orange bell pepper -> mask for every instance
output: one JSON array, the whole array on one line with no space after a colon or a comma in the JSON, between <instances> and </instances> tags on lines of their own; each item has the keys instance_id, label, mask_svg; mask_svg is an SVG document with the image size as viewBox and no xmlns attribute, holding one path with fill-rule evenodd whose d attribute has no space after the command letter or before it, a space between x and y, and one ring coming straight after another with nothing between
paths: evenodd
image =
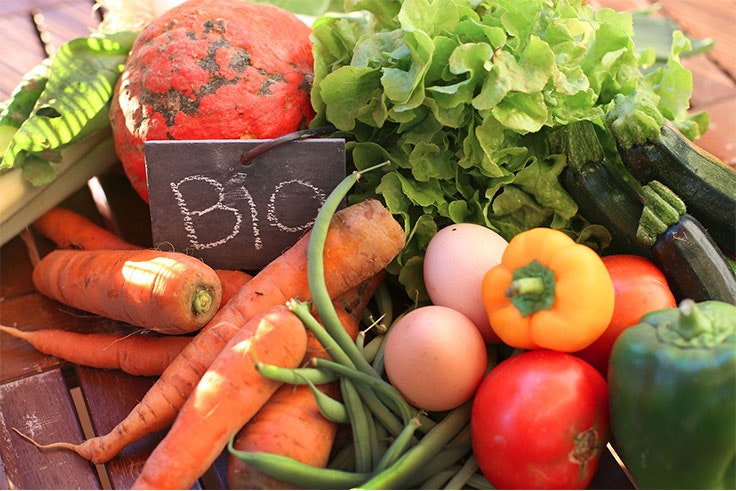
<instances>
[{"instance_id":1,"label":"orange bell pepper","mask_svg":"<svg viewBox=\"0 0 736 491\"><path fill-rule=\"evenodd\" d=\"M605 331L613 315L614 303L614 286L607 268L599 255L589 247L577 243L563 232L551 228L537 227L518 234L512 238L504 252L501 263L486 272L482 285L482 296L491 326L502 341L510 346L523 349L548 349L567 352L573 352L587 347Z\"/></svg>"}]
</instances>

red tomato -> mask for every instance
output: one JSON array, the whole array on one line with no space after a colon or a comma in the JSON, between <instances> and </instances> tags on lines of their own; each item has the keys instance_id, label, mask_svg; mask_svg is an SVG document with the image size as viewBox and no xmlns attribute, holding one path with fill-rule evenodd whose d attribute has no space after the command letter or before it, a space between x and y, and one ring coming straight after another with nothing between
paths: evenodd
<instances>
[{"instance_id":1,"label":"red tomato","mask_svg":"<svg viewBox=\"0 0 736 491\"><path fill-rule=\"evenodd\" d=\"M597 469L600 456L609 438L608 386L605 380L593 367L574 355L550 350L537 350L522 353L505 360L492 369L480 385L474 399L471 416L471 436L474 453L481 471L496 489L584 489L589 485Z\"/></svg>"},{"instance_id":2,"label":"red tomato","mask_svg":"<svg viewBox=\"0 0 736 491\"><path fill-rule=\"evenodd\" d=\"M675 308L677 304L663 273L654 263L641 256L623 255L604 256L602 259L608 270L613 282L615 295L612 320L604 333L588 347L574 354L591 364L607 378L608 364L611 350L615 341L622 331L638 323L642 316L652 311L668 308Z\"/></svg>"}]
</instances>

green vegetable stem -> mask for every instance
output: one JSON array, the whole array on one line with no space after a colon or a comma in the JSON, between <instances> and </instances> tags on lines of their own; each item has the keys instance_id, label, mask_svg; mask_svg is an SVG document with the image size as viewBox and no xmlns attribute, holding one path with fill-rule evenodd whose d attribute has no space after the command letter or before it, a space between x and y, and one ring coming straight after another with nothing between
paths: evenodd
<instances>
[{"instance_id":1,"label":"green vegetable stem","mask_svg":"<svg viewBox=\"0 0 736 491\"><path fill-rule=\"evenodd\" d=\"M615 342L611 355L608 376L611 406L611 425L616 449L639 487L645 489L734 489L736 485L736 305L711 300L698 303L686 298L677 308L656 311L644 316L640 323L625 330Z\"/></svg>"},{"instance_id":2,"label":"green vegetable stem","mask_svg":"<svg viewBox=\"0 0 736 491\"><path fill-rule=\"evenodd\" d=\"M0 246L6 243L45 212L65 199L82 187L90 178L102 173L117 162L108 119L109 100L136 34L123 32L107 35L95 34L66 42L51 57L29 71L13 92L9 101L0 106L0 194L4 195L0 207Z\"/></svg>"}]
</instances>

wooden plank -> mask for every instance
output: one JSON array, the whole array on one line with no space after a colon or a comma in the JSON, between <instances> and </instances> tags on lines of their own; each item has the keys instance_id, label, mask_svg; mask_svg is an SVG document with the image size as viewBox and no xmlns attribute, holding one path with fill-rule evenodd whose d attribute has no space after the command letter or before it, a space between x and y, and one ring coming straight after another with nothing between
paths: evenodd
<instances>
[{"instance_id":1,"label":"wooden plank","mask_svg":"<svg viewBox=\"0 0 736 491\"><path fill-rule=\"evenodd\" d=\"M77 332L106 332L128 334L137 328L126 324L66 307L39 294L35 293L0 302L0 324L7 325L29 331L47 328L65 329ZM0 333L0 384L22 377L65 365L62 361L52 356L45 355L37 351L27 343L4 333Z\"/></svg>"},{"instance_id":2,"label":"wooden plank","mask_svg":"<svg viewBox=\"0 0 736 491\"><path fill-rule=\"evenodd\" d=\"M9 487L17 489L100 489L100 482L94 469L88 462L72 452L66 451L41 451L15 433L11 428L16 428L42 443L62 441L75 442L81 441L82 434L71 397L60 370L53 370L12 382L0 385L0 438L2 442L0 452Z\"/></svg>"},{"instance_id":3,"label":"wooden plank","mask_svg":"<svg viewBox=\"0 0 736 491\"><path fill-rule=\"evenodd\" d=\"M96 27L99 22L97 15L92 9L93 4L89 2L82 2L78 1L73 4L67 4L61 3L40 9L38 15L42 20L48 36L48 41L53 47L57 48L67 41L80 37L88 36L92 30Z\"/></svg>"},{"instance_id":4,"label":"wooden plank","mask_svg":"<svg viewBox=\"0 0 736 491\"><path fill-rule=\"evenodd\" d=\"M682 65L692 72L693 78L693 93L690 102L693 110L699 110L711 104L731 98L736 98L736 81L723 72L718 65L714 63L712 59L704 54L694 56L682 59Z\"/></svg>"},{"instance_id":5,"label":"wooden plank","mask_svg":"<svg viewBox=\"0 0 736 491\"><path fill-rule=\"evenodd\" d=\"M155 377L135 377L116 370L104 370L85 367L75 367L80 383L80 387L88 406L89 415L96 435L106 434L124 419L155 381ZM129 489L139 474L146 459L165 432L157 432L127 447L115 458L105 466L114 489Z\"/></svg>"},{"instance_id":6,"label":"wooden plank","mask_svg":"<svg viewBox=\"0 0 736 491\"><path fill-rule=\"evenodd\" d=\"M87 4L93 0L14 0L16 1L3 0L0 4L0 16L4 17L30 11L32 9L42 9L59 5L60 4L74 5Z\"/></svg>"},{"instance_id":7,"label":"wooden plank","mask_svg":"<svg viewBox=\"0 0 736 491\"><path fill-rule=\"evenodd\" d=\"M2 68L0 72L0 100L6 100L24 75L47 55L44 44L53 49L74 38L87 35L99 22L98 12L93 11L94 0L25 0L18 2L0 2L0 45L3 53Z\"/></svg>"},{"instance_id":8,"label":"wooden plank","mask_svg":"<svg viewBox=\"0 0 736 491\"><path fill-rule=\"evenodd\" d=\"M29 15L14 14L7 16L0 16L0 47L2 47L3 59L0 74L0 100L6 100L21 80L23 76L46 56Z\"/></svg>"},{"instance_id":9,"label":"wooden plank","mask_svg":"<svg viewBox=\"0 0 736 491\"><path fill-rule=\"evenodd\" d=\"M702 0L659 0L664 14L672 19L686 32L695 37L700 38L714 37L716 41L714 48L709 55L725 72L729 73L732 78L736 78L736 31L733 26L736 22L736 0L724 0L703 2Z\"/></svg>"},{"instance_id":10,"label":"wooden plank","mask_svg":"<svg viewBox=\"0 0 736 491\"><path fill-rule=\"evenodd\" d=\"M10 484L6 475L3 464L2 463L2 459L0 459L0 490L6 490L10 489Z\"/></svg>"},{"instance_id":11,"label":"wooden plank","mask_svg":"<svg viewBox=\"0 0 736 491\"><path fill-rule=\"evenodd\" d=\"M706 106L701 108L707 112L711 120L711 125L707 132L695 142L700 146L736 169L736 120L734 116L736 113L736 97L731 97Z\"/></svg>"}]
</instances>

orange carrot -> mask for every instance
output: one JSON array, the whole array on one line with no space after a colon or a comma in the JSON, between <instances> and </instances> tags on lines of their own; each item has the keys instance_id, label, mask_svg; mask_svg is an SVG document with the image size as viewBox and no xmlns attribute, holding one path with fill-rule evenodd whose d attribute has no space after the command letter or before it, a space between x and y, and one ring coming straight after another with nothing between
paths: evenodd
<instances>
[{"instance_id":1,"label":"orange carrot","mask_svg":"<svg viewBox=\"0 0 736 491\"><path fill-rule=\"evenodd\" d=\"M34 222L34 226L40 233L53 242L60 248L76 248L86 250L93 250L110 249L114 250L141 249L141 247L126 241L104 228L99 226L84 216L71 210L59 207L54 207ZM241 288L243 284L251 279L252 275L243 271L226 269L215 269L222 286L222 298L221 305L223 305Z\"/></svg>"},{"instance_id":2,"label":"orange carrot","mask_svg":"<svg viewBox=\"0 0 736 491\"><path fill-rule=\"evenodd\" d=\"M104 463L116 456L124 447L152 433L162 430L171 425L180 409L204 372L235 333L258 313L271 307L284 304L295 297L305 300L311 299L307 275L307 252L310 233L307 233L292 246L265 267L237 293L193 339L164 372L136 407L111 432L87 440L77 445L63 442L37 446L43 449L68 449L95 463ZM347 207L336 213L331 222L325 245L325 280L331 297L335 298L385 268L404 247L405 238L403 229L386 208L376 200L366 200Z\"/></svg>"},{"instance_id":3,"label":"orange carrot","mask_svg":"<svg viewBox=\"0 0 736 491\"><path fill-rule=\"evenodd\" d=\"M130 243L104 228L99 226L84 216L71 210L60 207L54 207L37 219L33 225L40 233L52 241L60 248L75 248L89 250L111 249L117 250L137 249L141 247Z\"/></svg>"},{"instance_id":4,"label":"orange carrot","mask_svg":"<svg viewBox=\"0 0 736 491\"><path fill-rule=\"evenodd\" d=\"M79 365L107 369L118 369L131 375L148 376L160 375L164 370L192 338L187 336L157 336L133 333L126 335L107 333L82 333L58 329L45 329L34 331L23 331L12 327L0 325L0 331L26 341L39 351Z\"/></svg>"},{"instance_id":5,"label":"orange carrot","mask_svg":"<svg viewBox=\"0 0 736 491\"><path fill-rule=\"evenodd\" d=\"M166 334L182 334L198 330L213 317L221 302L221 283L216 273L203 262L185 254L147 249L131 250L102 250L92 251L59 249L47 254L34 268L32 276L34 287L41 293L66 305L102 316Z\"/></svg>"},{"instance_id":6,"label":"orange carrot","mask_svg":"<svg viewBox=\"0 0 736 491\"><path fill-rule=\"evenodd\" d=\"M237 450L266 452L291 457L315 467L325 467L335 440L338 425L323 417L317 405L311 388L307 385L295 385L283 384L253 418L236 435L233 445ZM293 484L257 470L234 456L230 454L227 469L227 481L229 489L295 489ZM328 457L323 457L326 452Z\"/></svg>"},{"instance_id":7,"label":"orange carrot","mask_svg":"<svg viewBox=\"0 0 736 491\"><path fill-rule=\"evenodd\" d=\"M221 306L223 306L249 281L254 277L250 274L240 270L226 269L215 269L215 271L220 280L222 288L222 295Z\"/></svg>"},{"instance_id":8,"label":"orange carrot","mask_svg":"<svg viewBox=\"0 0 736 491\"><path fill-rule=\"evenodd\" d=\"M132 489L190 489L223 451L233 433L249 421L281 384L263 376L256 370L256 360L293 369L303 360L307 341L306 329L299 318L283 304L267 310L253 318L232 338L212 363L182 407L171 428L147 459Z\"/></svg>"},{"instance_id":9,"label":"orange carrot","mask_svg":"<svg viewBox=\"0 0 736 491\"><path fill-rule=\"evenodd\" d=\"M233 443L237 450L271 453L293 458L303 463L317 467L326 467L336 437L338 425L328 420L321 414L311 388L307 385L293 386L285 383L237 434ZM385 270L335 299L333 303L346 331L355 339L363 313L373 294L385 277ZM231 454L227 467L228 485L233 489L290 489L293 485L255 469ZM304 360L310 360L314 357L329 358L328 353L309 330L308 348ZM321 390L335 399L340 397L339 382L317 386Z\"/></svg>"}]
</instances>

